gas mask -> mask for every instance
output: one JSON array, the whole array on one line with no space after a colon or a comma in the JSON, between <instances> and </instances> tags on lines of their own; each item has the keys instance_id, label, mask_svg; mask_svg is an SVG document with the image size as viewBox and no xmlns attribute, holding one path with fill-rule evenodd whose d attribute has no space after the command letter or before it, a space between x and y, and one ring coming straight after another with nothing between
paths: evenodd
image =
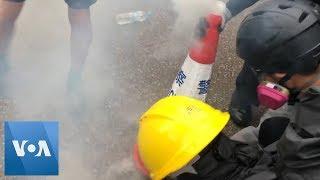
<instances>
[{"instance_id":1,"label":"gas mask","mask_svg":"<svg viewBox=\"0 0 320 180\"><path fill-rule=\"evenodd\" d=\"M291 78L292 74L288 74L277 83L275 83L268 81L264 80L265 73L264 73L259 69L251 68L252 72L256 75L261 82L257 87L257 97L260 105L264 106L271 109L275 110L281 107L286 103L289 101L291 93L290 90L285 87L284 86L285 82L289 80Z\"/></svg>"},{"instance_id":2,"label":"gas mask","mask_svg":"<svg viewBox=\"0 0 320 180\"><path fill-rule=\"evenodd\" d=\"M290 91L286 88L285 87L278 84L266 81L264 81L258 85L257 90L257 96L260 103L262 105L271 109L275 110L281 107L286 103L289 101Z\"/></svg>"},{"instance_id":3,"label":"gas mask","mask_svg":"<svg viewBox=\"0 0 320 180\"><path fill-rule=\"evenodd\" d=\"M286 75L277 83L268 82L264 81L257 87L257 94L260 104L274 110L279 108L288 102L289 105L294 105L294 103L298 101L298 97L301 92L305 92L313 94L320 94L320 86L312 86L305 89L289 89L283 86L295 73L305 73L316 72L319 67L320 63L320 42L318 45L309 51L302 55L298 57L294 66L293 66L288 70ZM261 78L262 70L251 68L257 76ZM318 76L314 83L320 80L320 72L318 72Z\"/></svg>"},{"instance_id":4,"label":"gas mask","mask_svg":"<svg viewBox=\"0 0 320 180\"><path fill-rule=\"evenodd\" d=\"M290 105L294 105L298 100L298 95L299 97L300 92L308 92L314 94L320 94L320 87L318 86L312 86L307 88L303 90L291 89L284 87L285 82L289 80L291 78L292 74L288 74L290 75L286 75L283 79L281 79L279 83L275 83L267 81L263 81L258 85L257 90L257 96L260 104L271 109L275 110L281 107L286 103ZM320 72L317 79L318 80L320 80Z\"/></svg>"}]
</instances>

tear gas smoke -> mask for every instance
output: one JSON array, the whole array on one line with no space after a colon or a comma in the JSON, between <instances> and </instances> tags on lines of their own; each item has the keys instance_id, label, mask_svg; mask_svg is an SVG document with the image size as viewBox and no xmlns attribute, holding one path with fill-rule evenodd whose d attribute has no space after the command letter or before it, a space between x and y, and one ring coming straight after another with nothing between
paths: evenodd
<instances>
[{"instance_id":1,"label":"tear gas smoke","mask_svg":"<svg viewBox=\"0 0 320 180\"><path fill-rule=\"evenodd\" d=\"M74 114L74 108L66 93L66 82L70 64L69 42L70 30L67 14L67 8L63 1L53 1L31 0L26 2L25 6L18 20L17 25L10 52L10 62L11 68L8 80L8 86L14 101L14 114L13 119L28 120L60 120L60 175L56 177L30 177L29 180L48 179L74 179L78 180L97 179L142 179L136 171L131 161L131 154L133 143L135 142L139 115L156 100L166 95L181 61L173 61L173 56L185 57L185 43L178 48L174 38L169 41L165 49L160 48L172 34L168 27L174 25L173 34L190 39L195 25L200 17L215 9L215 0L209 0L165 0L148 2L144 0L134 1L127 0L121 1L107 0L109 1L99 0L92 8L93 41L83 75L85 110ZM154 15L148 22L121 27L116 24L114 18L118 13L127 12L136 10L153 11ZM140 38L150 33L149 39ZM174 10L177 17L174 24L174 17ZM14 179L26 179L24 176ZM175 9L170 9L173 3ZM10 176L5 179L10 180Z\"/></svg>"},{"instance_id":2,"label":"tear gas smoke","mask_svg":"<svg viewBox=\"0 0 320 180\"><path fill-rule=\"evenodd\" d=\"M185 33L192 34L195 27L199 20L199 18L204 17L209 13L213 12L219 14L221 10L217 5L217 0L200 0L202 1L194 0L187 0L189 1L181 0L172 0L174 7L175 12L177 13L177 17L174 30L174 33L179 35L181 36L187 34Z\"/></svg>"}]
</instances>

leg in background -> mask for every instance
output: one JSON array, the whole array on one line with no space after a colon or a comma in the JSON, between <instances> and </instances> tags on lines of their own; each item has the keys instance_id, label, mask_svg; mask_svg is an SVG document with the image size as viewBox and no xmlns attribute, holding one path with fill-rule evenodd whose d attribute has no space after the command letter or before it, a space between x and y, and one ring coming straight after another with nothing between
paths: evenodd
<instances>
[{"instance_id":1,"label":"leg in background","mask_svg":"<svg viewBox=\"0 0 320 180\"><path fill-rule=\"evenodd\" d=\"M79 88L81 82L81 78L84 67L85 62L88 55L89 50L92 40L92 31L90 15L90 8L84 9L74 9L69 7L69 20L71 27L70 47L71 51L71 65L68 80L68 91L75 91Z\"/></svg>"},{"instance_id":2,"label":"leg in background","mask_svg":"<svg viewBox=\"0 0 320 180\"><path fill-rule=\"evenodd\" d=\"M5 77L9 69L9 66L7 60L8 49L10 45L11 40L14 33L14 30L15 22L19 15L22 9L24 4L23 0L0 0L0 94L6 94L4 88Z\"/></svg>"},{"instance_id":3,"label":"leg in background","mask_svg":"<svg viewBox=\"0 0 320 180\"><path fill-rule=\"evenodd\" d=\"M237 78L236 84L236 88L232 96L231 102L230 104L229 111L231 116L231 120L236 124L243 127L246 127L252 124L252 114L251 109L252 105L258 105L257 94L256 89L258 85L258 79L252 70L245 63L243 67Z\"/></svg>"}]
</instances>

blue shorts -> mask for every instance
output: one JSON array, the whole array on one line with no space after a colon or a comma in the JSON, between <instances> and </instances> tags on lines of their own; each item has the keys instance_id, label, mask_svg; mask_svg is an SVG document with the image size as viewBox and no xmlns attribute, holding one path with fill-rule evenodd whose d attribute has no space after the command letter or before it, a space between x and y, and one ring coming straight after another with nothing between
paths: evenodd
<instances>
[{"instance_id":1,"label":"blue shorts","mask_svg":"<svg viewBox=\"0 0 320 180\"><path fill-rule=\"evenodd\" d=\"M64 0L68 5L70 8L77 9L86 9L88 8L96 2L98 0ZM15 2L19 2L21 3L25 1L26 0L6 0L8 1Z\"/></svg>"}]
</instances>

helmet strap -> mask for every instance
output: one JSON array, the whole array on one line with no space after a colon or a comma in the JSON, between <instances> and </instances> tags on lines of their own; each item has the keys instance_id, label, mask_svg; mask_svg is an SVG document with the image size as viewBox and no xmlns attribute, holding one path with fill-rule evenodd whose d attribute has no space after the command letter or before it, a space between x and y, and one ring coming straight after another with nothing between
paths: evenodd
<instances>
[{"instance_id":1,"label":"helmet strap","mask_svg":"<svg viewBox=\"0 0 320 180\"><path fill-rule=\"evenodd\" d=\"M289 89L289 93L290 92L288 104L290 105L294 105L296 102L300 102L299 101L298 97L301 91L296 89ZM291 79L294 74L294 71L292 70L290 71L278 82L280 85L285 87L285 83L289 80Z\"/></svg>"},{"instance_id":2,"label":"helmet strap","mask_svg":"<svg viewBox=\"0 0 320 180\"><path fill-rule=\"evenodd\" d=\"M280 84L278 85L284 86L284 85L287 81L291 79L294 73L290 72L288 72L278 83Z\"/></svg>"}]
</instances>

